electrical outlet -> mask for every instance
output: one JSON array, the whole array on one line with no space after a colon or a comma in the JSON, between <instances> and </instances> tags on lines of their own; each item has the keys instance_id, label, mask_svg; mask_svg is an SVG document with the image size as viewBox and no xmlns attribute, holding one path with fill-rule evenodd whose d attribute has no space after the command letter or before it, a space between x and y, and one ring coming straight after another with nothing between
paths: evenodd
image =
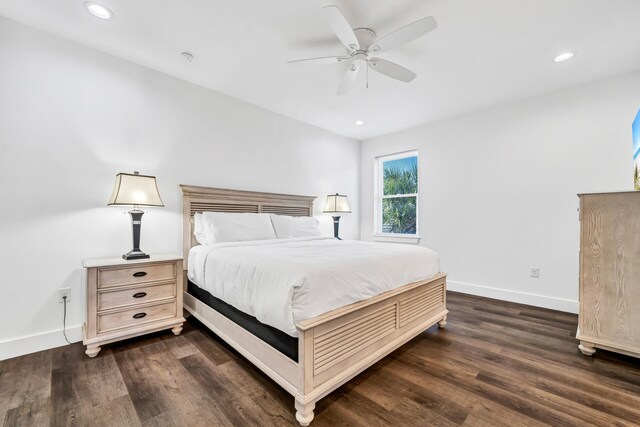
<instances>
[{"instance_id":1,"label":"electrical outlet","mask_svg":"<svg viewBox=\"0 0 640 427\"><path fill-rule=\"evenodd\" d=\"M60 303L64 303L64 299L63 299L66 295L66 302L69 303L70 301L71 288L60 288L59 290L58 288L59 302Z\"/></svg>"},{"instance_id":2,"label":"electrical outlet","mask_svg":"<svg viewBox=\"0 0 640 427\"><path fill-rule=\"evenodd\" d=\"M540 269L537 267L531 267L530 270L530 277L535 278L539 278L540 276Z\"/></svg>"}]
</instances>

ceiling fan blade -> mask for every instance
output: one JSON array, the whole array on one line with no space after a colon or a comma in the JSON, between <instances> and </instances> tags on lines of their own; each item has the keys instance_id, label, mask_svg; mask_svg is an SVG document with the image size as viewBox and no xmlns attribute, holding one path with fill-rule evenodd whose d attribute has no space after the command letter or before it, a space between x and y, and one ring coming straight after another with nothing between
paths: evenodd
<instances>
[{"instance_id":1,"label":"ceiling fan blade","mask_svg":"<svg viewBox=\"0 0 640 427\"><path fill-rule=\"evenodd\" d=\"M337 91L337 95L343 95L347 93L353 85L356 79L359 69L359 65L353 63L347 70L344 75L340 83Z\"/></svg>"},{"instance_id":2,"label":"ceiling fan blade","mask_svg":"<svg viewBox=\"0 0 640 427\"><path fill-rule=\"evenodd\" d=\"M350 59L350 57L342 56L331 56L329 57L321 57L304 59L288 61L287 64L294 65L313 65L332 64L336 64L346 60Z\"/></svg>"},{"instance_id":3,"label":"ceiling fan blade","mask_svg":"<svg viewBox=\"0 0 640 427\"><path fill-rule=\"evenodd\" d=\"M330 5L323 8L327 21L336 35L349 51L354 51L360 48L358 40L351 26L338 7L334 5Z\"/></svg>"},{"instance_id":4,"label":"ceiling fan blade","mask_svg":"<svg viewBox=\"0 0 640 427\"><path fill-rule=\"evenodd\" d=\"M374 70L382 74L397 80L404 82L409 82L413 80L417 75L410 70L395 63L379 58L373 58L368 61L369 67Z\"/></svg>"},{"instance_id":5,"label":"ceiling fan blade","mask_svg":"<svg viewBox=\"0 0 640 427\"><path fill-rule=\"evenodd\" d=\"M398 46L405 44L418 38L437 28L437 22L433 17L429 16L409 24L393 32L386 35L375 41L369 50L373 53L378 53L388 51Z\"/></svg>"}]
</instances>

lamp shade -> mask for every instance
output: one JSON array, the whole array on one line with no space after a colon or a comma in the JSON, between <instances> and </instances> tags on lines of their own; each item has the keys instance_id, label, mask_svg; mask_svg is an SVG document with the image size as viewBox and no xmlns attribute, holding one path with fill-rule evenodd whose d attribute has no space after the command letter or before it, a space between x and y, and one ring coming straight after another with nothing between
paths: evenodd
<instances>
[{"instance_id":1,"label":"lamp shade","mask_svg":"<svg viewBox=\"0 0 640 427\"><path fill-rule=\"evenodd\" d=\"M328 195L325 206L323 212L326 213L351 213L348 203L346 195L340 195L337 193L334 195Z\"/></svg>"},{"instance_id":2,"label":"lamp shade","mask_svg":"<svg viewBox=\"0 0 640 427\"><path fill-rule=\"evenodd\" d=\"M107 205L161 206L160 207L164 206L160 197L157 186L156 179L154 176L139 175L138 171L133 174L121 173L117 174L112 194Z\"/></svg>"}]
</instances>

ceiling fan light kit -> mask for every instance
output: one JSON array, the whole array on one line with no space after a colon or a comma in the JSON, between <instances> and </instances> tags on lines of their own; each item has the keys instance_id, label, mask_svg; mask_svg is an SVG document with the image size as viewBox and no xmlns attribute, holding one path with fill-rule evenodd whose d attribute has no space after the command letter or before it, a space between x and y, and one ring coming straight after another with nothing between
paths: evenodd
<instances>
[{"instance_id":1,"label":"ceiling fan light kit","mask_svg":"<svg viewBox=\"0 0 640 427\"><path fill-rule=\"evenodd\" d=\"M432 31L438 27L434 17L426 17L409 24L380 38L376 34L371 28L359 28L353 29L343 14L337 6L331 5L323 8L325 16L334 33L346 48L347 55L296 60L287 62L291 64L332 64L345 62L350 63L338 86L337 95L344 95L353 87L359 71L363 67L372 69L388 77L407 83L413 80L417 75L412 71L393 62L372 55L383 53L412 41ZM367 75L367 88L368 86L368 73Z\"/></svg>"}]
</instances>

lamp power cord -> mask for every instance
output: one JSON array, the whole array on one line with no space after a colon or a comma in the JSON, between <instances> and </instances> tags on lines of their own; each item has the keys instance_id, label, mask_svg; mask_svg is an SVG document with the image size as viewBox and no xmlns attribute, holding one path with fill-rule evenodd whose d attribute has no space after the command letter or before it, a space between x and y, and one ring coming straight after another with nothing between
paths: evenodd
<instances>
[{"instance_id":1,"label":"lamp power cord","mask_svg":"<svg viewBox=\"0 0 640 427\"><path fill-rule=\"evenodd\" d=\"M67 296L63 296L63 333L65 340L68 344L72 344L68 339L66 333L66 326L67 306Z\"/></svg>"}]
</instances>

